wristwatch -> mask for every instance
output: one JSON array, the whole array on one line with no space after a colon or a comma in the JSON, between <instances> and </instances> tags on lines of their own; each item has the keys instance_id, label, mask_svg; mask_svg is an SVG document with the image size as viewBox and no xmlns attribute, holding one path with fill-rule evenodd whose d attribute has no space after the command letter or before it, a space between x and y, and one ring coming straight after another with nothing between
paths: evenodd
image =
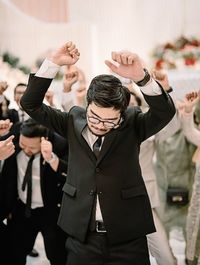
<instances>
[{"instance_id":1,"label":"wristwatch","mask_svg":"<svg viewBox=\"0 0 200 265\"><path fill-rule=\"evenodd\" d=\"M56 154L52 152L51 154L51 158L49 160L45 160L46 162L50 164L56 160L58 158Z\"/></svg>"},{"instance_id":2,"label":"wristwatch","mask_svg":"<svg viewBox=\"0 0 200 265\"><path fill-rule=\"evenodd\" d=\"M145 74L144 78L140 81L136 82L137 85L141 87L146 85L149 81L151 78L150 74L149 73L146 68L142 69L144 70Z\"/></svg>"}]
</instances>

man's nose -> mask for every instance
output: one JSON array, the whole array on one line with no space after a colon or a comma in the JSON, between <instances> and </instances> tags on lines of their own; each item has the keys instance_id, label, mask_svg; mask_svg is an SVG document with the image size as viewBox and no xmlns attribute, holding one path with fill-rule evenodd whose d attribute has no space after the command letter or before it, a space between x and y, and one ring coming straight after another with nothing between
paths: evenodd
<instances>
[{"instance_id":1,"label":"man's nose","mask_svg":"<svg viewBox=\"0 0 200 265\"><path fill-rule=\"evenodd\" d=\"M97 123L98 128L101 129L105 129L105 128L104 124L101 120L98 125Z\"/></svg>"},{"instance_id":2,"label":"man's nose","mask_svg":"<svg viewBox=\"0 0 200 265\"><path fill-rule=\"evenodd\" d=\"M23 151L27 154L29 154L31 152L29 148L24 148Z\"/></svg>"}]
</instances>

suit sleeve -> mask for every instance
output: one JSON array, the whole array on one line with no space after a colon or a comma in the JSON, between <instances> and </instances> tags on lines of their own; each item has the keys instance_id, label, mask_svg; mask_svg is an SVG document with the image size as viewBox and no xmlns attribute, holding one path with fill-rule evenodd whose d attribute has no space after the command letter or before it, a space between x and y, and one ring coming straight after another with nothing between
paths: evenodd
<instances>
[{"instance_id":1,"label":"suit sleeve","mask_svg":"<svg viewBox=\"0 0 200 265\"><path fill-rule=\"evenodd\" d=\"M35 76L36 75L31 74L29 78L27 89L21 99L20 103L22 107L28 114L28 115L39 123L58 133L64 137L66 137L67 133L67 129L68 115L66 112L62 112L59 110L53 108L44 104L43 101L45 94L49 87L52 81L52 79L43 78Z\"/></svg>"},{"instance_id":2,"label":"suit sleeve","mask_svg":"<svg viewBox=\"0 0 200 265\"><path fill-rule=\"evenodd\" d=\"M173 101L170 96L170 95L165 92L161 86L162 95L151 96L143 94L146 101L149 107L149 109L146 113L138 112L136 116L136 128L139 139L141 142L145 140L151 136L157 133L168 124L173 117L175 115L176 111Z\"/></svg>"},{"instance_id":3,"label":"suit sleeve","mask_svg":"<svg viewBox=\"0 0 200 265\"><path fill-rule=\"evenodd\" d=\"M54 132L50 132L49 134L49 138L52 139L51 141L53 145L53 152L58 156L59 160L59 162L57 172L62 179L67 176L68 162L68 144L67 140L58 134Z\"/></svg>"}]
</instances>

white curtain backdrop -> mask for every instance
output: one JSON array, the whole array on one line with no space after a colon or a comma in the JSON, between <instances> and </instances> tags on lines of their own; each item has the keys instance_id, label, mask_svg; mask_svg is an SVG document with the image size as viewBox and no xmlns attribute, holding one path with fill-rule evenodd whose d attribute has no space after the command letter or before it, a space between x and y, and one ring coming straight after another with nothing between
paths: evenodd
<instances>
[{"instance_id":1,"label":"white curtain backdrop","mask_svg":"<svg viewBox=\"0 0 200 265\"><path fill-rule=\"evenodd\" d=\"M172 41L176 38L183 34L187 37L193 36L200 39L200 15L199 17L200 4L200 0L113 0L68 0L68 23L51 23L43 22L11 7L10 1L0 0L0 34L1 38L0 47L0 52L8 51L19 57L24 64L32 65L36 58L47 50L61 44L69 39L75 41L80 49L81 57L79 65L86 73L89 78L95 74L108 71L104 64L105 58L110 58L110 54L112 50L129 49L138 53L148 62L150 57L150 54L155 45L168 41ZM66 8L61 3L60 8Z\"/></svg>"},{"instance_id":2,"label":"white curtain backdrop","mask_svg":"<svg viewBox=\"0 0 200 265\"><path fill-rule=\"evenodd\" d=\"M27 0L10 0L10 4L14 4L12 5L17 8L26 14L27 14L40 20L48 22L58 22L56 23L63 22L67 22L68 20L68 11L67 0Z\"/></svg>"}]
</instances>

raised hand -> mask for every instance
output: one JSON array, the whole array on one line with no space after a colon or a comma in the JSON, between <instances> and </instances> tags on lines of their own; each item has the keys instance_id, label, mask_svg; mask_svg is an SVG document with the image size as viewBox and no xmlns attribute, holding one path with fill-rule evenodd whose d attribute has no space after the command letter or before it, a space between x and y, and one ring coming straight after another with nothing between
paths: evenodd
<instances>
[{"instance_id":1,"label":"raised hand","mask_svg":"<svg viewBox=\"0 0 200 265\"><path fill-rule=\"evenodd\" d=\"M54 171L57 171L59 163L59 160L57 156L52 152L53 150L52 143L43 137L41 137L41 152L43 157L45 161L49 163L51 167Z\"/></svg>"},{"instance_id":2,"label":"raised hand","mask_svg":"<svg viewBox=\"0 0 200 265\"><path fill-rule=\"evenodd\" d=\"M200 99L200 92L192 92L187 94L186 94L184 102L185 102L185 112L191 112L193 108L193 106L194 108L199 101Z\"/></svg>"},{"instance_id":3,"label":"raised hand","mask_svg":"<svg viewBox=\"0 0 200 265\"><path fill-rule=\"evenodd\" d=\"M10 130L11 126L12 128L13 123L9 121L11 120L7 119L5 120L0 120L0 136L7 134Z\"/></svg>"},{"instance_id":4,"label":"raised hand","mask_svg":"<svg viewBox=\"0 0 200 265\"><path fill-rule=\"evenodd\" d=\"M185 113L183 112L190 113L199 101L200 99L200 92L192 92L187 94L186 93L184 100L182 101L177 102L177 107L180 113Z\"/></svg>"},{"instance_id":5,"label":"raised hand","mask_svg":"<svg viewBox=\"0 0 200 265\"><path fill-rule=\"evenodd\" d=\"M13 135L11 136L5 140L4 141L0 141L0 160L3 160L11 156L15 151L15 147L12 141L13 141L14 137Z\"/></svg>"},{"instance_id":6,"label":"raised hand","mask_svg":"<svg viewBox=\"0 0 200 265\"><path fill-rule=\"evenodd\" d=\"M2 95L4 91L8 88L8 86L7 82L1 81L0 84L0 95Z\"/></svg>"},{"instance_id":7,"label":"raised hand","mask_svg":"<svg viewBox=\"0 0 200 265\"><path fill-rule=\"evenodd\" d=\"M108 60L105 61L105 63L111 70L113 72L123 77L128 78L134 81L135 82L141 81L144 78L145 74L143 68L144 70L144 66L143 62L138 55L130 52L112 52L112 60L118 64L118 65Z\"/></svg>"},{"instance_id":8,"label":"raised hand","mask_svg":"<svg viewBox=\"0 0 200 265\"><path fill-rule=\"evenodd\" d=\"M164 72L156 70L153 70L152 73L152 77L159 82L165 91L168 91L170 88L169 82L167 74L164 73Z\"/></svg>"},{"instance_id":9,"label":"raised hand","mask_svg":"<svg viewBox=\"0 0 200 265\"><path fill-rule=\"evenodd\" d=\"M51 159L52 153L52 143L43 137L41 137L41 152L44 159L44 160L49 161Z\"/></svg>"},{"instance_id":10,"label":"raised hand","mask_svg":"<svg viewBox=\"0 0 200 265\"><path fill-rule=\"evenodd\" d=\"M70 41L71 42L68 42L52 53L48 58L51 61L56 64L61 66L66 65L72 65L76 63L78 61L80 54L74 43Z\"/></svg>"},{"instance_id":11,"label":"raised hand","mask_svg":"<svg viewBox=\"0 0 200 265\"><path fill-rule=\"evenodd\" d=\"M73 84L75 84L78 80L78 71L72 71L70 72L69 72L65 74L64 73L63 82L63 92L70 92Z\"/></svg>"}]
</instances>

